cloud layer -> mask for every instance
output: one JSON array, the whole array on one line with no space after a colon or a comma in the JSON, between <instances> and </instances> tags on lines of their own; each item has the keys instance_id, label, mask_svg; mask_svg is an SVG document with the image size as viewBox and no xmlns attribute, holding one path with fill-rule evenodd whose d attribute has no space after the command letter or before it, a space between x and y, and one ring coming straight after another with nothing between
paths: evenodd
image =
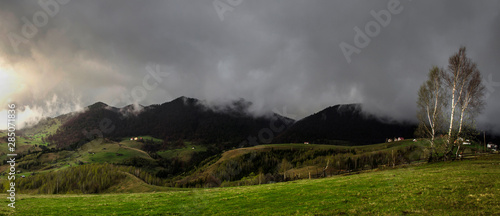
<instances>
[{"instance_id":1,"label":"cloud layer","mask_svg":"<svg viewBox=\"0 0 500 216\"><path fill-rule=\"evenodd\" d=\"M446 67L448 58L462 46L466 46L470 57L476 61L485 78L492 74L492 86L484 113L479 117L480 125L499 131L500 87L495 82L500 82L498 58L500 54L499 1L484 1L480 3L469 1L399 1L400 13L392 14L389 23L370 39L370 43L351 56L350 64L339 46L342 42L355 46L355 26L364 31L368 23L376 20L371 13L387 9L396 1L305 1L293 0L281 1L245 0L234 6L221 0L226 10L220 19L221 9L217 10L212 1L68 1L53 1L46 8L33 1L12 1L0 3L0 77L14 84L1 90L0 103L5 104L12 100L24 107L42 107L55 96L75 108L81 107L100 101L120 107L136 102L145 105L167 102L182 95L215 102L244 98L253 102L251 110L257 113L287 107L288 112L300 118L321 110L328 106L344 103L362 103L371 112L399 119L415 120L417 91L432 65ZM36 34L27 27L26 20L36 27ZM63 111L52 112L41 110L43 114L54 115ZM25 38L15 40L13 35Z\"/></svg>"}]
</instances>

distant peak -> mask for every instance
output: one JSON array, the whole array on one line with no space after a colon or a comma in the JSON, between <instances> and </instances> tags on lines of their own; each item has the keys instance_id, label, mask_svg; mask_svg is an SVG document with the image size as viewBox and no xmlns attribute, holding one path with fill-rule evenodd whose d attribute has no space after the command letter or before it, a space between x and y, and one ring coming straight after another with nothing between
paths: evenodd
<instances>
[{"instance_id":1,"label":"distant peak","mask_svg":"<svg viewBox=\"0 0 500 216\"><path fill-rule=\"evenodd\" d=\"M184 97L186 96L182 96L180 97L179 97L171 101L171 102L178 103L183 103L184 105L188 105L195 104L198 100L194 98Z\"/></svg>"},{"instance_id":2,"label":"distant peak","mask_svg":"<svg viewBox=\"0 0 500 216\"><path fill-rule=\"evenodd\" d=\"M326 108L319 112L328 111L334 111L338 112L351 111L361 111L362 109L362 104L360 103L354 103L350 104L339 104L332 106Z\"/></svg>"},{"instance_id":3,"label":"distant peak","mask_svg":"<svg viewBox=\"0 0 500 216\"><path fill-rule=\"evenodd\" d=\"M361 103L353 103L349 104L338 104L332 107L342 108L340 107L350 107L359 108L361 105Z\"/></svg>"},{"instance_id":4,"label":"distant peak","mask_svg":"<svg viewBox=\"0 0 500 216\"><path fill-rule=\"evenodd\" d=\"M122 108L123 109L138 108L144 108L145 106L140 104L134 105L136 104L130 104Z\"/></svg>"},{"instance_id":5,"label":"distant peak","mask_svg":"<svg viewBox=\"0 0 500 216\"><path fill-rule=\"evenodd\" d=\"M87 107L90 109L98 109L108 107L108 105L102 102L97 102Z\"/></svg>"},{"instance_id":6,"label":"distant peak","mask_svg":"<svg viewBox=\"0 0 500 216\"><path fill-rule=\"evenodd\" d=\"M333 107L336 107L338 111L342 110L361 110L361 108L362 108L360 103L355 103L351 104L340 104Z\"/></svg>"},{"instance_id":7,"label":"distant peak","mask_svg":"<svg viewBox=\"0 0 500 216\"><path fill-rule=\"evenodd\" d=\"M172 101L180 101L178 100L182 101L191 100L196 100L194 98L190 98L185 96L181 96L177 98Z\"/></svg>"}]
</instances>

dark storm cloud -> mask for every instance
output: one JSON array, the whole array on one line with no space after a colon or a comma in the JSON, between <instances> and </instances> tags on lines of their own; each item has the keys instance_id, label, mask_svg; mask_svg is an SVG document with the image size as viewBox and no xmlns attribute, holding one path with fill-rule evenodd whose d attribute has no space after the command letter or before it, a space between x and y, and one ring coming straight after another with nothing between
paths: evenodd
<instances>
[{"instance_id":1,"label":"dark storm cloud","mask_svg":"<svg viewBox=\"0 0 500 216\"><path fill-rule=\"evenodd\" d=\"M392 14L390 23L379 32L359 54L353 54L349 64L339 46L343 42L354 45L355 27L363 29L368 22L375 20L369 11L388 10L388 0L380 1L265 1L245 0L223 13L224 20L220 19L212 1L72 1L60 7L58 13L47 22L27 44L20 44L18 53L14 51L7 36L10 31L22 36L22 17L32 18L42 8L34 1L13 1L1 3L1 55L6 63L24 69L27 76L31 73L50 78L37 83L44 86L16 93L15 100L29 104L43 104L55 94L62 100L71 101L75 96L65 93L69 91L78 93L84 106L99 100L107 103L118 102L117 106L123 106L132 99L125 99L138 86L143 86L144 77L148 74L147 66L161 65L160 73L168 73L156 88L149 90L139 103L144 104L162 103L183 95L207 100L210 104L241 97L253 102L252 111L259 112L275 109L281 111L286 107L289 113L300 118L335 104L361 102L371 112L400 119L413 120L416 112L416 93L432 65L446 67L448 58L462 45L467 46L469 56L477 62L484 76L492 75L492 80L500 82L498 70L499 44L500 2L494 1L400 1L400 13ZM500 87L493 87L484 113L480 118L481 124L499 128L496 112L500 107Z\"/></svg>"}]
</instances>

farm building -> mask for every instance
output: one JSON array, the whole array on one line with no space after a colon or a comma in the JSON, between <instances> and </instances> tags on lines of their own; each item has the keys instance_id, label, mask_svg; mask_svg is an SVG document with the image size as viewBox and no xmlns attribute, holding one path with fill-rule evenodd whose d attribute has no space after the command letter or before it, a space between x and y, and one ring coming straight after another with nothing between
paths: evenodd
<instances>
[{"instance_id":1,"label":"farm building","mask_svg":"<svg viewBox=\"0 0 500 216\"><path fill-rule=\"evenodd\" d=\"M498 150L498 145L494 144L491 142L490 142L487 144L487 148L490 149Z\"/></svg>"},{"instance_id":2,"label":"farm building","mask_svg":"<svg viewBox=\"0 0 500 216\"><path fill-rule=\"evenodd\" d=\"M394 137L393 141L395 142L398 141L402 141L405 139L402 137Z\"/></svg>"}]
</instances>

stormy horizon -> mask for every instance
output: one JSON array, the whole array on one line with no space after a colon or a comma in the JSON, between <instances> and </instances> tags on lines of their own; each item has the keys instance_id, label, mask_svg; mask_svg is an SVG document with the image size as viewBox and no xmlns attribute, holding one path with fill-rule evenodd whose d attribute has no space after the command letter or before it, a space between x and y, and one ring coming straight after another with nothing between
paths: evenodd
<instances>
[{"instance_id":1,"label":"stormy horizon","mask_svg":"<svg viewBox=\"0 0 500 216\"><path fill-rule=\"evenodd\" d=\"M17 103L20 126L32 124L43 118L79 111L99 101L120 108L131 104L147 106L171 101L182 96L199 99L210 106L223 106L242 99L250 103L248 112L258 115L277 111L297 121L333 105L359 103L370 114L398 121L416 122L418 91L433 66L448 69L448 58L463 46L467 48L467 55L476 62L486 88L485 107L477 117L478 129L500 133L500 75L498 71L500 51L500 28L500 1L485 1L480 4L469 1L420 2L407 0L395 1L289 1L285 2L247 1L150 1L146 2L126 1L85 1L51 0L47 1L12 1L0 3L0 78L2 82L0 104ZM0 120L6 121L7 105L0 108Z\"/></svg>"}]
</instances>

